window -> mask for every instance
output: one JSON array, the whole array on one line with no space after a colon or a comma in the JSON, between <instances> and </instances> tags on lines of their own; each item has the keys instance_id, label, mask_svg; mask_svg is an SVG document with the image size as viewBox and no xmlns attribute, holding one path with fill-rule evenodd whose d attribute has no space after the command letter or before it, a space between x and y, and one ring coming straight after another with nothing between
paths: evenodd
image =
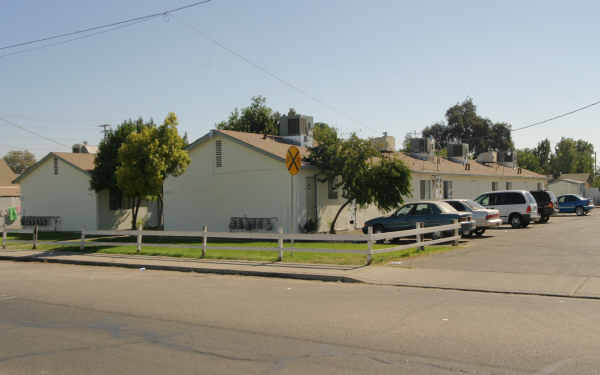
<instances>
[{"instance_id":1,"label":"window","mask_svg":"<svg viewBox=\"0 0 600 375\"><path fill-rule=\"evenodd\" d=\"M518 193L514 193L510 192L512 193L503 193L497 194L496 201L495 205L508 205L525 204L526 202L525 198L522 194Z\"/></svg>"},{"instance_id":2,"label":"window","mask_svg":"<svg viewBox=\"0 0 600 375\"><path fill-rule=\"evenodd\" d=\"M328 181L328 199L338 199L338 194L336 186L336 179L334 178L330 178Z\"/></svg>"},{"instance_id":3,"label":"window","mask_svg":"<svg viewBox=\"0 0 600 375\"><path fill-rule=\"evenodd\" d=\"M565 196L561 196L558 201L560 203L565 203L566 199L566 198Z\"/></svg>"},{"instance_id":4,"label":"window","mask_svg":"<svg viewBox=\"0 0 600 375\"><path fill-rule=\"evenodd\" d=\"M450 202L445 202L452 206L455 210L460 211L465 211L466 209L464 205L461 202L457 201L448 201Z\"/></svg>"},{"instance_id":5,"label":"window","mask_svg":"<svg viewBox=\"0 0 600 375\"><path fill-rule=\"evenodd\" d=\"M222 168L223 166L223 144L222 140L217 140L216 143L216 167L218 168Z\"/></svg>"},{"instance_id":6,"label":"window","mask_svg":"<svg viewBox=\"0 0 600 375\"><path fill-rule=\"evenodd\" d=\"M55 155L54 157L53 162L54 175L58 175L58 159Z\"/></svg>"},{"instance_id":7,"label":"window","mask_svg":"<svg viewBox=\"0 0 600 375\"><path fill-rule=\"evenodd\" d=\"M424 203L422 204L417 204L414 211L413 215L418 216L428 216L433 214L433 211L430 204Z\"/></svg>"},{"instance_id":8,"label":"window","mask_svg":"<svg viewBox=\"0 0 600 375\"><path fill-rule=\"evenodd\" d=\"M511 190L512 188L512 182L506 182L506 190Z\"/></svg>"},{"instance_id":9,"label":"window","mask_svg":"<svg viewBox=\"0 0 600 375\"><path fill-rule=\"evenodd\" d=\"M483 206L489 206L495 204L495 199L494 195L490 194L486 194L477 198L475 201Z\"/></svg>"},{"instance_id":10,"label":"window","mask_svg":"<svg viewBox=\"0 0 600 375\"><path fill-rule=\"evenodd\" d=\"M424 200L427 199L431 199L431 181L429 180L420 180L420 199Z\"/></svg>"},{"instance_id":11,"label":"window","mask_svg":"<svg viewBox=\"0 0 600 375\"><path fill-rule=\"evenodd\" d=\"M444 181L443 184L443 197L444 199L448 199L452 198L452 192L453 185L452 181Z\"/></svg>"},{"instance_id":12,"label":"window","mask_svg":"<svg viewBox=\"0 0 600 375\"><path fill-rule=\"evenodd\" d=\"M395 214L397 216L402 216L409 215L412 210L414 206L413 204L407 204L399 209Z\"/></svg>"},{"instance_id":13,"label":"window","mask_svg":"<svg viewBox=\"0 0 600 375\"><path fill-rule=\"evenodd\" d=\"M498 182L493 181L491 185L492 185L491 190L493 191L497 191L498 189Z\"/></svg>"}]
</instances>

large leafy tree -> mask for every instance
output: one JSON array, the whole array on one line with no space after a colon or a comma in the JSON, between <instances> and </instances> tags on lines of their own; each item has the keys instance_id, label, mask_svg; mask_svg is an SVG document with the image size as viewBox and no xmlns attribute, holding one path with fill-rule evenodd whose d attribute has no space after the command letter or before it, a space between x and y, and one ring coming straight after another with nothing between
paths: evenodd
<instances>
[{"instance_id":1,"label":"large leafy tree","mask_svg":"<svg viewBox=\"0 0 600 375\"><path fill-rule=\"evenodd\" d=\"M326 123L322 122L315 122L313 128L313 137L316 142L320 142L322 139L326 139L330 137L336 137L337 139L337 130Z\"/></svg>"},{"instance_id":2,"label":"large leafy tree","mask_svg":"<svg viewBox=\"0 0 600 375\"><path fill-rule=\"evenodd\" d=\"M27 150L14 150L8 152L3 158L6 163L12 170L16 174L20 174L29 167L36 163L35 155Z\"/></svg>"},{"instance_id":3,"label":"large leafy tree","mask_svg":"<svg viewBox=\"0 0 600 375\"><path fill-rule=\"evenodd\" d=\"M594 173L594 149L592 144L583 140L575 140L571 138L563 138L555 146L555 151L553 156L551 157L550 166L551 173L556 177L562 173Z\"/></svg>"},{"instance_id":4,"label":"large leafy tree","mask_svg":"<svg viewBox=\"0 0 600 375\"><path fill-rule=\"evenodd\" d=\"M522 168L533 171L537 173L544 173L543 169L537 156L534 149L525 148L518 150L517 155L517 159L518 165Z\"/></svg>"},{"instance_id":5,"label":"large leafy tree","mask_svg":"<svg viewBox=\"0 0 600 375\"><path fill-rule=\"evenodd\" d=\"M455 142L460 142L469 144L470 150L476 154L490 150L494 150L501 151L513 149L514 145L512 140L510 124L502 122L496 123L477 114L477 107L469 97L468 99L449 108L446 112L446 124L440 123L436 123L424 129L422 133L423 137L433 137L440 148L446 147L448 143Z\"/></svg>"},{"instance_id":6,"label":"large leafy tree","mask_svg":"<svg viewBox=\"0 0 600 375\"><path fill-rule=\"evenodd\" d=\"M266 105L266 98L259 95L251 98L251 102L249 106L245 107L240 110L236 108L234 109L227 120L217 123L215 128L223 130L231 130L245 132L278 135L278 122L281 117L279 113L274 111Z\"/></svg>"},{"instance_id":7,"label":"large leafy tree","mask_svg":"<svg viewBox=\"0 0 600 375\"><path fill-rule=\"evenodd\" d=\"M162 125L158 126L148 126L130 134L120 148L118 154L119 165L116 170L117 185L132 201L132 228L136 227L137 219L140 205L143 199L152 200L158 198L160 202L160 214L162 218L162 201L164 180L168 176L178 176L182 174L189 164L190 158L184 149L185 145L184 139L179 136L177 129L178 122L175 113L169 113Z\"/></svg>"},{"instance_id":8,"label":"large leafy tree","mask_svg":"<svg viewBox=\"0 0 600 375\"><path fill-rule=\"evenodd\" d=\"M543 139L545 140L540 141L536 147L536 148L532 150L535 156L538 160L542 171L546 174L550 173L550 162L552 154L551 144L548 139Z\"/></svg>"},{"instance_id":9,"label":"large leafy tree","mask_svg":"<svg viewBox=\"0 0 600 375\"><path fill-rule=\"evenodd\" d=\"M404 202L404 197L410 194L410 170L399 160L385 158L381 156L371 141L361 139L354 134L345 140L339 138L336 133L330 132L321 138L315 147L310 148L310 154L305 160L311 164L317 167L319 171L319 182L332 181L334 188L339 189L344 202L338 210L330 226L330 233L335 233L335 225L340 214L346 206L353 202L361 206L375 204L379 209L387 211L397 207Z\"/></svg>"},{"instance_id":10,"label":"large leafy tree","mask_svg":"<svg viewBox=\"0 0 600 375\"><path fill-rule=\"evenodd\" d=\"M136 120L126 120L119 125L113 130L109 130L99 144L98 151L94 162L95 166L91 174L91 187L94 191L99 192L105 190L109 191L117 196L122 196L122 192L117 185L116 175L116 171L120 164L118 157L118 153L121 146L131 133L138 132L147 127L154 127L155 125L152 120L145 122L141 117Z\"/></svg>"}]
</instances>

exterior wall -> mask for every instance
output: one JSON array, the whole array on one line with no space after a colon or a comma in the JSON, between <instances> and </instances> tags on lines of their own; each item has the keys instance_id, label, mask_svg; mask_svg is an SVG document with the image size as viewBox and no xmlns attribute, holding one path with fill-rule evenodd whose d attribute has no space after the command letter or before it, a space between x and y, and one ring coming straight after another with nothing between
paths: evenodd
<instances>
[{"instance_id":1,"label":"exterior wall","mask_svg":"<svg viewBox=\"0 0 600 375\"><path fill-rule=\"evenodd\" d=\"M561 195L570 194L584 194L584 184L577 184L566 181L557 181L549 184L548 189L552 191L557 197Z\"/></svg>"},{"instance_id":2,"label":"exterior wall","mask_svg":"<svg viewBox=\"0 0 600 375\"><path fill-rule=\"evenodd\" d=\"M205 142L197 146L190 151L191 162L185 173L178 177L169 177L165 182L165 230L201 230L205 224L209 231L229 231L230 217L269 218L277 218L275 228L281 224L287 233L293 226L295 233L302 220L302 216L306 215L305 200L306 193L302 181L311 172L303 171L294 178L296 208L294 225L290 220L291 210L291 178L285 167L284 163L227 137L216 135ZM223 167L216 168L216 140L222 141Z\"/></svg>"},{"instance_id":3,"label":"exterior wall","mask_svg":"<svg viewBox=\"0 0 600 375\"><path fill-rule=\"evenodd\" d=\"M81 230L82 226L90 230L97 229L96 216L96 194L89 188L89 175L58 159L58 175L54 175L53 164L53 157L49 159L34 170L20 182L22 199L22 216L60 216L63 222L57 229L68 231L76 231Z\"/></svg>"},{"instance_id":4,"label":"exterior wall","mask_svg":"<svg viewBox=\"0 0 600 375\"><path fill-rule=\"evenodd\" d=\"M5 224L7 225L7 228L13 229L17 229L21 228L20 220L21 214L21 201L20 197L0 197L0 225ZM16 221L9 223L7 217L7 208L13 207L16 209L18 216Z\"/></svg>"},{"instance_id":5,"label":"exterior wall","mask_svg":"<svg viewBox=\"0 0 600 375\"><path fill-rule=\"evenodd\" d=\"M130 209L110 210L109 201L109 193L107 189L97 194L97 215L98 229L103 230L127 230L131 229L131 220L132 214ZM138 216L138 220L143 220L145 227L156 227L159 223L157 202L153 201L148 202L144 201L139 209Z\"/></svg>"}]
</instances>

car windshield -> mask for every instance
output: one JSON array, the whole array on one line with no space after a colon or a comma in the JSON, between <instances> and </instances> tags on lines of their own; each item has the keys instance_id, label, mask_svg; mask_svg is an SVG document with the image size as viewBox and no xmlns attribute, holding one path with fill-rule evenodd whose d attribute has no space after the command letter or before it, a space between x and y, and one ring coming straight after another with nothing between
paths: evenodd
<instances>
[{"instance_id":1,"label":"car windshield","mask_svg":"<svg viewBox=\"0 0 600 375\"><path fill-rule=\"evenodd\" d=\"M436 204L439 208L442 213L452 213L458 211L455 209L449 204L445 202L436 202Z\"/></svg>"},{"instance_id":2,"label":"car windshield","mask_svg":"<svg viewBox=\"0 0 600 375\"><path fill-rule=\"evenodd\" d=\"M467 200L462 202L471 208L471 209L478 210L485 209L485 207L484 207L478 203L472 200Z\"/></svg>"}]
</instances>

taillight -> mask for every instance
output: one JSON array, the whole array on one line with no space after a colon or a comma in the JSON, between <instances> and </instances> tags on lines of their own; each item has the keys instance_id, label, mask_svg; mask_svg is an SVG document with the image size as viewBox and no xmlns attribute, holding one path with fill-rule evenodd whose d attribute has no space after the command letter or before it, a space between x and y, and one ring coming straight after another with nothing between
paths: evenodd
<instances>
[{"instance_id":1,"label":"taillight","mask_svg":"<svg viewBox=\"0 0 600 375\"><path fill-rule=\"evenodd\" d=\"M532 209L531 205L528 205L527 208L527 213L529 213L533 210Z\"/></svg>"},{"instance_id":2,"label":"taillight","mask_svg":"<svg viewBox=\"0 0 600 375\"><path fill-rule=\"evenodd\" d=\"M549 202L547 205L548 208L553 208L554 207L552 202Z\"/></svg>"},{"instance_id":3,"label":"taillight","mask_svg":"<svg viewBox=\"0 0 600 375\"><path fill-rule=\"evenodd\" d=\"M499 217L499 214L491 214L486 216L486 220L494 219Z\"/></svg>"}]
</instances>

